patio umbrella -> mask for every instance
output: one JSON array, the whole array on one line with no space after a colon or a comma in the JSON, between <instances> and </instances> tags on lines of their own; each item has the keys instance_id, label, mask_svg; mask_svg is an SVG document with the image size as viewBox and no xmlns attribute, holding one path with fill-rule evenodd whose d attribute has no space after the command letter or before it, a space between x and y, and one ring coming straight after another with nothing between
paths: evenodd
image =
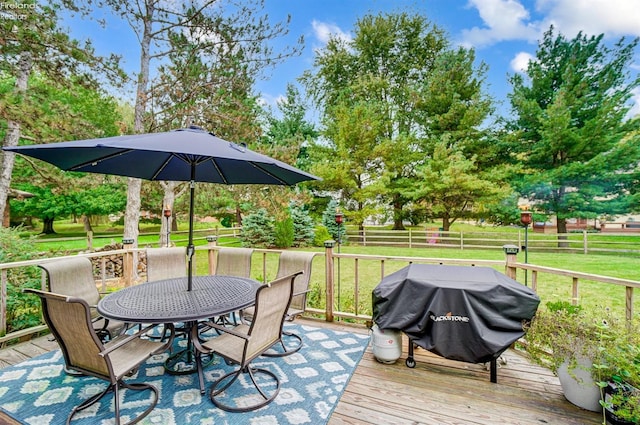
<instances>
[{"instance_id":1,"label":"patio umbrella","mask_svg":"<svg viewBox=\"0 0 640 425\"><path fill-rule=\"evenodd\" d=\"M188 261L188 290L192 289L193 226L195 181L223 184L245 184L294 185L300 182L319 178L282 162L250 150L244 145L226 141L199 127L192 126L167 132L141 134L38 145L7 147L3 149L46 161L64 170L125 176L149 180L190 181L189 234L187 251Z\"/></svg>"}]
</instances>

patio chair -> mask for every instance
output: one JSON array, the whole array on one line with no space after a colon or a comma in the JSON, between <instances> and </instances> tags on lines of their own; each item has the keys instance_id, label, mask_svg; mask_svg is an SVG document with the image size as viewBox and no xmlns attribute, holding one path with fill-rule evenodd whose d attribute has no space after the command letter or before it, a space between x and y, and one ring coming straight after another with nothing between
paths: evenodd
<instances>
[{"instance_id":1,"label":"patio chair","mask_svg":"<svg viewBox=\"0 0 640 425\"><path fill-rule=\"evenodd\" d=\"M186 248L182 247L171 247L169 248L152 248L146 249L147 271L147 282L187 276L187 271Z\"/></svg>"},{"instance_id":2,"label":"patio chair","mask_svg":"<svg viewBox=\"0 0 640 425\"><path fill-rule=\"evenodd\" d=\"M297 276L295 280L292 300L286 314L285 320L292 321L297 317L303 314L306 309L307 297L309 290L312 263L313 259L317 253L313 252L293 251L283 251L280 256L276 278L282 277L298 271L303 271L303 274ZM287 345L281 338L279 342L282 347L282 351L271 350L263 355L267 356L276 357L289 355L299 351L303 344L301 336L292 332L283 330L282 336L286 338L292 338L297 341ZM242 319L246 321L251 321L254 313L254 308L250 307L242 311Z\"/></svg>"},{"instance_id":3,"label":"patio chair","mask_svg":"<svg viewBox=\"0 0 640 425\"><path fill-rule=\"evenodd\" d=\"M253 251L251 248L220 248L217 255L215 274L220 275L228 275L249 278L251 273L251 262Z\"/></svg>"},{"instance_id":4,"label":"patio chair","mask_svg":"<svg viewBox=\"0 0 640 425\"><path fill-rule=\"evenodd\" d=\"M126 396L130 391L147 390L151 391L150 406L129 423L135 423L149 414L158 402L158 390L153 385L141 382L129 383L124 378L133 372L150 357L166 350L173 343L173 332L166 342L156 342L139 337L158 325L151 325L133 334L124 334L104 344L93 331L90 307L85 299L26 288L25 292L34 293L40 297L45 321L61 348L67 367L80 373L104 380L109 383L105 390L91 396L72 409L67 419L67 425L77 413L95 404L109 392L113 392L113 404L115 412L115 423L120 425L120 388L128 389L122 394ZM172 324L165 324L170 329L174 328Z\"/></svg>"},{"instance_id":5,"label":"patio chair","mask_svg":"<svg viewBox=\"0 0 640 425\"><path fill-rule=\"evenodd\" d=\"M251 273L251 264L253 252L254 250L250 248L222 248L218 250L216 263L215 274L218 275L226 275L249 278ZM227 316L221 316L215 321L220 324L227 324L232 322L234 326L238 324L235 313L231 313Z\"/></svg>"},{"instance_id":6,"label":"patio chair","mask_svg":"<svg viewBox=\"0 0 640 425\"><path fill-rule=\"evenodd\" d=\"M123 331L126 327L125 323L104 318L97 312L96 308L101 295L97 288L93 275L93 265L88 257L77 257L65 258L54 261L43 263L38 265L46 272L48 283L48 287L49 291L56 293L80 298L86 301L90 307L94 330L100 339L104 341L111 339Z\"/></svg>"},{"instance_id":7,"label":"patio chair","mask_svg":"<svg viewBox=\"0 0 640 425\"><path fill-rule=\"evenodd\" d=\"M242 323L232 329L208 321L207 325L219 331L220 335L204 342L199 341L198 330L194 327L192 337L196 351L196 359L200 381L200 392L205 394L201 355L206 354L217 354L223 357L227 362L237 364L237 369L215 380L211 389L210 396L213 403L221 409L233 412L246 412L260 408L272 402L279 392L280 384L278 376L269 370L251 363L279 340L285 314L291 302L295 277L303 272L301 272L280 278L260 287L257 292L253 319L250 324ZM236 399L242 399L241 404L233 406L231 402ZM248 374L248 379L238 379L242 374ZM240 394L227 395L233 390L240 391Z\"/></svg>"}]
</instances>

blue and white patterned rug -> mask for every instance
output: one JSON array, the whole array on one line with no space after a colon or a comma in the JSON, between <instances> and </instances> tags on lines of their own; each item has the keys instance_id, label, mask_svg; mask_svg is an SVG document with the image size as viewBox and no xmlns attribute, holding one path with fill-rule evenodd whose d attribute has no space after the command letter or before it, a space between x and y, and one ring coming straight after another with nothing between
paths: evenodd
<instances>
[{"instance_id":1,"label":"blue and white patterned rug","mask_svg":"<svg viewBox=\"0 0 640 425\"><path fill-rule=\"evenodd\" d=\"M241 424L280 425L325 424L342 394L369 341L369 335L354 334L288 323L286 328L303 336L304 346L298 353L282 358L258 358L255 364L273 371L280 377L281 387L278 396L271 404L250 413L229 413L216 408L208 397L212 380L233 369L218 358L205 369L207 393L200 395L196 374L176 376L166 373L163 366L167 354L152 357L128 381L132 382L141 381L150 383L158 388L160 395L158 403L150 415L143 419L142 424L172 425L195 424L220 425ZM105 382L92 377L67 375L64 371L64 361L61 352L57 350L8 368L0 369L0 410L25 424L34 425L64 424L71 409L85 399L105 388ZM109 394L93 406L77 414L72 424L103 425L114 423L112 394ZM135 399L125 391L125 400L120 404L122 422L128 421L148 406L148 399Z\"/></svg>"}]
</instances>

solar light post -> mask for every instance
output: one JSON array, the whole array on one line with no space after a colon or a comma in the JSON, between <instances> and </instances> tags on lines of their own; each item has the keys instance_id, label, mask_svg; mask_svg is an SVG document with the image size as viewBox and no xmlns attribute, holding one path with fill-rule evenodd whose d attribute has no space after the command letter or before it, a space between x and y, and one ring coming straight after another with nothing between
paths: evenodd
<instances>
[{"instance_id":1,"label":"solar light post","mask_svg":"<svg viewBox=\"0 0 640 425\"><path fill-rule=\"evenodd\" d=\"M337 240L338 246L338 254L340 254L341 238L343 219L343 214L337 210L334 218L336 223L338 227L338 236ZM338 257L337 279L338 283L337 307L340 311L340 294L341 290L340 289L341 285L340 266L340 258Z\"/></svg>"},{"instance_id":2,"label":"solar light post","mask_svg":"<svg viewBox=\"0 0 640 425\"><path fill-rule=\"evenodd\" d=\"M170 206L166 205L163 211L163 214L166 219L166 247L170 247L170 220L172 213Z\"/></svg>"},{"instance_id":3,"label":"solar light post","mask_svg":"<svg viewBox=\"0 0 640 425\"><path fill-rule=\"evenodd\" d=\"M526 265L528 262L528 228L532 221L532 212L528 211L528 207L525 206L520 215L520 222L524 225L525 229L525 234L524 247L523 247L525 263ZM528 280L528 270L525 269L525 286L527 286Z\"/></svg>"}]
</instances>

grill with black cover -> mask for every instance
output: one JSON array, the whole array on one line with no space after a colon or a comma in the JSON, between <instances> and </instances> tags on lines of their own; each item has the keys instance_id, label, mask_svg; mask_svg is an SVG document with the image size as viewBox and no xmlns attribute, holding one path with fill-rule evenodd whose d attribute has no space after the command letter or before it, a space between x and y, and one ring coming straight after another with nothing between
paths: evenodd
<instances>
[{"instance_id":1,"label":"grill with black cover","mask_svg":"<svg viewBox=\"0 0 640 425\"><path fill-rule=\"evenodd\" d=\"M510 345L524 335L523 323L532 320L540 301L534 291L490 267L411 264L383 278L372 292L373 319L380 329L400 330L410 338L407 366L416 366L413 357L413 343L445 358L473 363L492 362L492 382L495 382L495 361Z\"/></svg>"}]
</instances>

